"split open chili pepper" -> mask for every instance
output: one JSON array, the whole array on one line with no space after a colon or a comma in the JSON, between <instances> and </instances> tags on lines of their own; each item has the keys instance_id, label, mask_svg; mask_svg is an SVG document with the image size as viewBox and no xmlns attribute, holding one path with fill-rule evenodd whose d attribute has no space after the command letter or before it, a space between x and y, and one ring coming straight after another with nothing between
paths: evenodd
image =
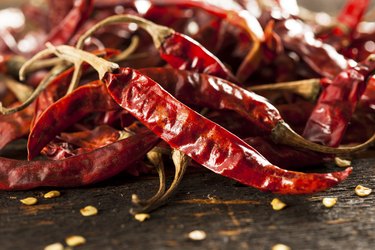
<instances>
[{"instance_id":1,"label":"split open chili pepper","mask_svg":"<svg viewBox=\"0 0 375 250\"><path fill-rule=\"evenodd\" d=\"M44 111L31 129L27 146L28 150L28 158L31 160L41 151L43 147L59 133L63 131L67 128L87 115L97 111L105 111L118 109L118 105L112 100L106 92L105 86L99 81L87 84L77 89L70 94L62 98L49 107Z\"/></svg>"},{"instance_id":2,"label":"split open chili pepper","mask_svg":"<svg viewBox=\"0 0 375 250\"><path fill-rule=\"evenodd\" d=\"M46 160L30 161L16 160L0 157L0 190L24 190L42 186L63 187L69 187L86 185L104 180L109 178L132 166L138 161L142 160L145 154L158 143L159 138L149 131L147 131L119 141L109 145L84 154L57 161Z\"/></svg>"},{"instance_id":3,"label":"split open chili pepper","mask_svg":"<svg viewBox=\"0 0 375 250\"><path fill-rule=\"evenodd\" d=\"M375 55L369 56L365 61L364 61L342 72L332 81L332 83L323 90L315 107L306 125L304 133L304 137L312 141L335 147L339 145L357 104L365 90L370 77L375 73Z\"/></svg>"}]
</instances>

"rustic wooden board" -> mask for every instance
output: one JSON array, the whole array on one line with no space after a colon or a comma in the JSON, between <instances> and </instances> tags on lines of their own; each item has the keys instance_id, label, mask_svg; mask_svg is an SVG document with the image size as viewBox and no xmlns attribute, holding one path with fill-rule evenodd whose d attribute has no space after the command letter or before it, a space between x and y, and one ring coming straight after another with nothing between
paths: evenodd
<instances>
[{"instance_id":1,"label":"rustic wooden board","mask_svg":"<svg viewBox=\"0 0 375 250\"><path fill-rule=\"evenodd\" d=\"M0 249L43 249L46 245L56 242L63 242L66 236L76 234L84 236L87 240L86 244L75 249L210 249L270 249L275 243L283 243L295 249L373 249L375 242L375 217L374 194L364 198L354 195L354 188L358 183L375 189L375 158L361 159L353 162L354 172L346 182L326 192L304 196L280 196L289 206L281 211L273 211L269 203L275 195L239 185L233 181L204 170L187 173L179 191L169 204L154 212L150 220L142 223L135 220L128 213L131 206L130 199L131 194L136 193L143 197L149 196L156 190L158 181L156 177L150 176L139 178L119 176L107 182L84 188L63 189L61 198L47 200L42 198L42 194L51 189L39 189L31 191L13 192L1 192L0 201ZM199 242L190 241L186 234L195 229L205 230L208 238ZM82 217L79 209L87 205L95 205L99 210L99 215L91 217ZM40 201L38 205L29 207L21 204L18 199L36 195ZM322 197L339 197L338 204L329 210L321 204Z\"/></svg>"}]
</instances>

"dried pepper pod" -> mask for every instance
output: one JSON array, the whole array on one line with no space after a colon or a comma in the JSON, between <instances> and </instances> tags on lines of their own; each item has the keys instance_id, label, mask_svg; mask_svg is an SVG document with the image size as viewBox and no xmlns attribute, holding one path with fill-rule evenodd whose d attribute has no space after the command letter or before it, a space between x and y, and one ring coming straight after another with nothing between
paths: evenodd
<instances>
[{"instance_id":1,"label":"dried pepper pod","mask_svg":"<svg viewBox=\"0 0 375 250\"><path fill-rule=\"evenodd\" d=\"M310 193L324 190L337 184L350 174L352 168L348 168L344 171L326 174L308 174L284 170L277 167L270 163L254 149L243 141L223 128L195 112L180 102L163 89L159 84L137 71L127 68L121 68L102 59L97 58L94 60L86 59L99 73L100 78L106 83L109 93L116 102L172 147L187 155L197 162L214 172L234 179L242 183L262 190L285 194L297 194ZM56 54L69 59L63 51L70 49L62 46L54 49Z\"/></svg>"},{"instance_id":2,"label":"dried pepper pod","mask_svg":"<svg viewBox=\"0 0 375 250\"><path fill-rule=\"evenodd\" d=\"M28 161L16 160L0 157L0 190L24 190L42 186L67 187L86 185L107 179L130 167L138 161L142 160L146 153L160 141L153 133L147 131L142 133L135 135L87 153L56 161L47 160L35 161Z\"/></svg>"}]
</instances>

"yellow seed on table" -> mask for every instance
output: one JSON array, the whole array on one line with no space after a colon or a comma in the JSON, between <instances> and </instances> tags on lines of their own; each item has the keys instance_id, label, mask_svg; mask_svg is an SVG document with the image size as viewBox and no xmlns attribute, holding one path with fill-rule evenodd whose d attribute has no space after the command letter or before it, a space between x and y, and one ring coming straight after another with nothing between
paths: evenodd
<instances>
[{"instance_id":1,"label":"yellow seed on table","mask_svg":"<svg viewBox=\"0 0 375 250\"><path fill-rule=\"evenodd\" d=\"M77 235L73 235L68 237L65 239L67 245L73 247L84 244L86 243L86 239L84 237Z\"/></svg>"},{"instance_id":2,"label":"yellow seed on table","mask_svg":"<svg viewBox=\"0 0 375 250\"><path fill-rule=\"evenodd\" d=\"M355 189L355 192L357 195L362 197L367 196L370 194L371 194L372 190L372 189L365 187L361 185L357 185Z\"/></svg>"},{"instance_id":3,"label":"yellow seed on table","mask_svg":"<svg viewBox=\"0 0 375 250\"><path fill-rule=\"evenodd\" d=\"M91 205L85 207L81 209L80 208L80 213L84 216L92 216L97 214L98 212L97 208L93 206L89 206Z\"/></svg>"},{"instance_id":4,"label":"yellow seed on table","mask_svg":"<svg viewBox=\"0 0 375 250\"><path fill-rule=\"evenodd\" d=\"M335 157L335 162L337 166L342 167L347 167L351 166L351 161L339 158L340 157Z\"/></svg>"},{"instance_id":5,"label":"yellow seed on table","mask_svg":"<svg viewBox=\"0 0 375 250\"><path fill-rule=\"evenodd\" d=\"M277 244L273 246L272 249L273 250L290 250L292 249L288 246L283 244Z\"/></svg>"},{"instance_id":6,"label":"yellow seed on table","mask_svg":"<svg viewBox=\"0 0 375 250\"><path fill-rule=\"evenodd\" d=\"M60 192L56 190L51 190L53 191L50 191L46 193L45 193L43 197L47 199L58 197L62 194Z\"/></svg>"},{"instance_id":7,"label":"yellow seed on table","mask_svg":"<svg viewBox=\"0 0 375 250\"><path fill-rule=\"evenodd\" d=\"M64 250L64 246L60 243L54 243L52 244L51 244L45 247L44 250Z\"/></svg>"},{"instance_id":8,"label":"yellow seed on table","mask_svg":"<svg viewBox=\"0 0 375 250\"><path fill-rule=\"evenodd\" d=\"M38 201L36 198L32 197L28 197L24 199L19 200L21 201L20 202L26 205L35 205Z\"/></svg>"},{"instance_id":9,"label":"yellow seed on table","mask_svg":"<svg viewBox=\"0 0 375 250\"><path fill-rule=\"evenodd\" d=\"M201 230L193 230L195 231L191 231L188 235L189 239L193 240L198 241L204 240L207 236L206 232Z\"/></svg>"},{"instance_id":10,"label":"yellow seed on table","mask_svg":"<svg viewBox=\"0 0 375 250\"><path fill-rule=\"evenodd\" d=\"M270 202L272 203L270 203L273 209L274 210L279 211L277 210L282 210L285 206L286 208L286 204L277 198L275 198Z\"/></svg>"},{"instance_id":11,"label":"yellow seed on table","mask_svg":"<svg viewBox=\"0 0 375 250\"><path fill-rule=\"evenodd\" d=\"M140 214L135 214L134 218L139 221L142 222L150 218L150 214L142 213L138 213Z\"/></svg>"},{"instance_id":12,"label":"yellow seed on table","mask_svg":"<svg viewBox=\"0 0 375 250\"><path fill-rule=\"evenodd\" d=\"M336 203L337 202L337 198L323 198L322 202L325 207L329 208L333 207Z\"/></svg>"}]
</instances>

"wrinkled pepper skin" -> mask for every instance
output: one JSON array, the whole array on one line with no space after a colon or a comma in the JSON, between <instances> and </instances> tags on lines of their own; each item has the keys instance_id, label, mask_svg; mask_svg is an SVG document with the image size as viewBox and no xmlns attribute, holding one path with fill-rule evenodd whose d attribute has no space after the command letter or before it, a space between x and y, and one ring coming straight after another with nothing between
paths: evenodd
<instances>
[{"instance_id":1,"label":"wrinkled pepper skin","mask_svg":"<svg viewBox=\"0 0 375 250\"><path fill-rule=\"evenodd\" d=\"M200 164L214 172L261 190L284 194L303 194L321 191L333 186L347 178L352 169L348 167L345 171L325 174L308 174L280 169L269 162L254 149L236 136L190 109L161 88L156 82L142 74L129 68L120 68L115 72L106 74L103 79L107 86L110 94L116 102L134 116L173 148L178 149Z\"/></svg>"},{"instance_id":2,"label":"wrinkled pepper skin","mask_svg":"<svg viewBox=\"0 0 375 250\"><path fill-rule=\"evenodd\" d=\"M159 48L160 56L166 61L173 67L182 70L192 70L198 72L216 76L222 78L229 80L236 81L235 77L232 74L218 58L205 48L201 45L191 38L187 36L177 32L175 32L164 40Z\"/></svg>"},{"instance_id":3,"label":"wrinkled pepper skin","mask_svg":"<svg viewBox=\"0 0 375 250\"><path fill-rule=\"evenodd\" d=\"M254 93L240 87L223 79L204 74L186 71L182 71L169 68L146 68L139 71L157 82L177 99L188 105L197 105L202 107L206 107L214 109L223 109L235 111L247 120L250 121L252 126L255 126L269 135L272 130L282 119L277 109L264 98Z\"/></svg>"},{"instance_id":4,"label":"wrinkled pepper skin","mask_svg":"<svg viewBox=\"0 0 375 250\"><path fill-rule=\"evenodd\" d=\"M81 86L83 87L78 88L69 95L62 98L50 106L44 111L31 129L27 146L28 150L28 156L29 160L33 159L43 148L51 140L58 134L87 115L97 111L105 111L118 109L118 105L114 102L106 92L105 86L99 81Z\"/></svg>"},{"instance_id":5,"label":"wrinkled pepper skin","mask_svg":"<svg viewBox=\"0 0 375 250\"><path fill-rule=\"evenodd\" d=\"M43 186L60 187L69 187L86 185L107 179L117 174L141 160L148 151L158 143L159 139L152 133L148 131L114 143L87 153L56 161L47 160L33 161L28 161L9 159L0 157L0 190L25 190Z\"/></svg>"},{"instance_id":6,"label":"wrinkled pepper skin","mask_svg":"<svg viewBox=\"0 0 375 250\"><path fill-rule=\"evenodd\" d=\"M358 102L365 91L370 77L375 73L375 59L369 58L356 66L343 71L334 79L330 85L323 89L318 101L306 125L303 136L311 141L334 147L339 146Z\"/></svg>"}]
</instances>

